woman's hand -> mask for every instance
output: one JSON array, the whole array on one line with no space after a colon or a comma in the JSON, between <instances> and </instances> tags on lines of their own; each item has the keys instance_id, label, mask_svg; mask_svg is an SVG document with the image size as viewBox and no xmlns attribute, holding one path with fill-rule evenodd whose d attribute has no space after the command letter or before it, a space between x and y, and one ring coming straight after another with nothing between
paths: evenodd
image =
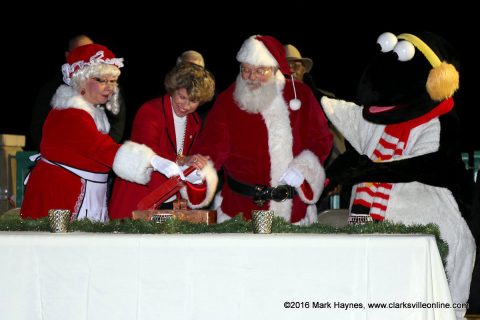
<instances>
[{"instance_id":1,"label":"woman's hand","mask_svg":"<svg viewBox=\"0 0 480 320\"><path fill-rule=\"evenodd\" d=\"M205 167L210 159L210 157L208 156L204 156L199 154L195 154L195 155L188 156L184 158L184 164L188 166L194 166L195 168L200 170L201 169Z\"/></svg>"},{"instance_id":2,"label":"woman's hand","mask_svg":"<svg viewBox=\"0 0 480 320\"><path fill-rule=\"evenodd\" d=\"M178 165L174 162L164 158L157 155L156 155L152 157L151 161L150 161L153 168L157 171L169 178L176 175L180 176L182 180L185 180L185 175L184 177L183 172Z\"/></svg>"}]
</instances>

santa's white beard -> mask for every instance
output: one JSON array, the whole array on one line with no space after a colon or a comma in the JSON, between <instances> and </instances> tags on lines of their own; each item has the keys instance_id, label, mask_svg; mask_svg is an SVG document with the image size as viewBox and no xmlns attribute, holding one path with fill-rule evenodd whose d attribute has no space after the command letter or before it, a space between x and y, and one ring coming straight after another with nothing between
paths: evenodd
<instances>
[{"instance_id":1,"label":"santa's white beard","mask_svg":"<svg viewBox=\"0 0 480 320\"><path fill-rule=\"evenodd\" d=\"M234 99L238 104L241 109L251 113L258 113L263 111L269 108L271 104L278 94L277 85L274 77L264 83L260 83L260 87L253 89L249 88L249 83L258 83L255 81L245 80L239 75L236 81L236 87L234 93Z\"/></svg>"}]
</instances>

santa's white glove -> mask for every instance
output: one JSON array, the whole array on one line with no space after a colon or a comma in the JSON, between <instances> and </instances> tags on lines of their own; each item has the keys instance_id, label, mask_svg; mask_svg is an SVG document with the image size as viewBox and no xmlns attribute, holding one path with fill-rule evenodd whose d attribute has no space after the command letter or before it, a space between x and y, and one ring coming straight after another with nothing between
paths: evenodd
<instances>
[{"instance_id":1,"label":"santa's white glove","mask_svg":"<svg viewBox=\"0 0 480 320\"><path fill-rule=\"evenodd\" d=\"M182 180L185 180L185 176L184 176L182 171L178 165L174 162L156 155L154 156L153 156L151 160L151 164L155 170L161 173L167 177L168 178L172 177L173 176L180 176Z\"/></svg>"},{"instance_id":2,"label":"santa's white glove","mask_svg":"<svg viewBox=\"0 0 480 320\"><path fill-rule=\"evenodd\" d=\"M203 176L199 170L194 170L190 175L186 176L185 180L190 183L193 184L199 184L203 183ZM181 171L182 169L183 171L189 167L186 165L185 165L181 167Z\"/></svg>"},{"instance_id":3,"label":"santa's white glove","mask_svg":"<svg viewBox=\"0 0 480 320\"><path fill-rule=\"evenodd\" d=\"M304 177L302 173L297 169L293 167L289 167L284 173L280 179L279 182L281 184L286 184L294 187L298 187L303 183L304 179Z\"/></svg>"}]
</instances>

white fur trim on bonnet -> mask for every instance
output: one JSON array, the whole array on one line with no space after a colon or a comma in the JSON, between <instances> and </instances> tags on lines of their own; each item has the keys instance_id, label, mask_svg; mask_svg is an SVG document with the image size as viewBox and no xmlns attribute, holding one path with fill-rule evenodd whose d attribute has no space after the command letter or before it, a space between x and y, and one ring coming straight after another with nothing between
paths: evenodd
<instances>
[{"instance_id":1,"label":"white fur trim on bonnet","mask_svg":"<svg viewBox=\"0 0 480 320\"><path fill-rule=\"evenodd\" d=\"M66 63L62 65L63 80L67 85L71 86L71 78L74 72L80 69L90 66L97 65L102 63L105 64L114 65L120 68L124 66L123 62L123 58L104 58L104 52L105 51L101 50L91 57L88 62L81 60L76 62L72 64Z\"/></svg>"}]
</instances>

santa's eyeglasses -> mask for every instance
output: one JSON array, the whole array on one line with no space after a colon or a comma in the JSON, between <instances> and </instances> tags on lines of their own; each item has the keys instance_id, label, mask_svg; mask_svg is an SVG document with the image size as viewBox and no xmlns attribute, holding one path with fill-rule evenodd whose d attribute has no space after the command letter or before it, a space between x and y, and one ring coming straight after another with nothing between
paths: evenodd
<instances>
[{"instance_id":1,"label":"santa's eyeglasses","mask_svg":"<svg viewBox=\"0 0 480 320\"><path fill-rule=\"evenodd\" d=\"M244 77L249 77L253 74L254 75L257 77L261 77L266 75L270 72L272 72L272 67L260 67L252 69L249 68L242 65L240 65L240 71Z\"/></svg>"}]
</instances>

